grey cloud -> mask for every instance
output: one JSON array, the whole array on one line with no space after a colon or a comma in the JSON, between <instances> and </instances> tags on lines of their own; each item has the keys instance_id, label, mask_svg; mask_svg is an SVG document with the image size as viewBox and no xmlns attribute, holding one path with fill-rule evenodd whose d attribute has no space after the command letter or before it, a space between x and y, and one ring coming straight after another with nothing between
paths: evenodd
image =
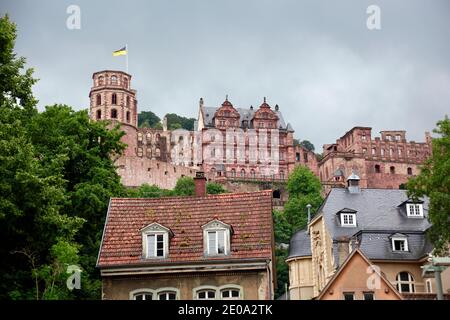
<instances>
[{"instance_id":1,"label":"grey cloud","mask_svg":"<svg viewBox=\"0 0 450 320\"><path fill-rule=\"evenodd\" d=\"M111 52L128 43L130 51L130 72L133 76L133 86L137 89L140 110L151 110L160 115L170 112L196 117L199 97L204 97L206 105L214 106L220 104L227 93L236 106L258 106L266 95L270 104L279 104L284 116L294 126L296 138L311 140L319 151L322 144L332 142L355 125L372 126L375 133L384 129L405 129L412 140L420 141L449 110L450 86L449 56L450 50L450 4L444 0L430 2L424 1L235 1L33 1L2 1L0 12L8 12L19 28L17 53L27 57L29 65L36 68L36 76L41 79L35 87L40 109L51 103L66 103L77 109L87 108L92 72L103 69L124 69L124 57L112 57ZM65 27L66 9L69 4L79 4L82 15L82 30L72 32ZM382 30L370 32L366 27L366 7L374 3L381 7Z\"/></svg>"}]
</instances>

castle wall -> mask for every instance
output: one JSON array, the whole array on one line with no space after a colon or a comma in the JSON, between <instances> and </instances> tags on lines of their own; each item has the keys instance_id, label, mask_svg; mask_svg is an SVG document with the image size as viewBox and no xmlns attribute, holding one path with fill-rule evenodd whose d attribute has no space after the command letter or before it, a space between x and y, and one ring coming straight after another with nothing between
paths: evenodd
<instances>
[{"instance_id":1,"label":"castle wall","mask_svg":"<svg viewBox=\"0 0 450 320\"><path fill-rule=\"evenodd\" d=\"M178 179L185 176L195 177L196 170L188 167L176 166L166 162L133 156L123 156L118 159L115 164L116 164L118 173L121 177L122 183L128 187L137 187L143 184L156 185L161 188L168 189L173 189L175 186Z\"/></svg>"}]
</instances>

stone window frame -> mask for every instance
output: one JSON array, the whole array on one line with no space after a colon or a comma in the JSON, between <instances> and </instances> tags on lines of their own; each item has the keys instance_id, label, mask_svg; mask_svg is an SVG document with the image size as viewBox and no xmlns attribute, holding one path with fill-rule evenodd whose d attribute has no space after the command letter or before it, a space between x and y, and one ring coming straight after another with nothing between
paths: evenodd
<instances>
[{"instance_id":1,"label":"stone window frame","mask_svg":"<svg viewBox=\"0 0 450 320\"><path fill-rule=\"evenodd\" d=\"M136 300L135 297L136 295L141 293L145 294L148 293L152 294L152 300L159 300L159 294L168 292L175 293L176 297L176 300L180 300L180 291L178 288L172 287L163 287L161 288L156 289L144 288L140 288L133 290L129 292L129 300Z\"/></svg>"},{"instance_id":2,"label":"stone window frame","mask_svg":"<svg viewBox=\"0 0 450 320\"><path fill-rule=\"evenodd\" d=\"M221 286L205 285L199 286L192 289L192 299L195 300L244 300L244 291L242 286L241 285L233 284L226 284ZM239 297L236 299L223 298L222 296L222 292L227 290L237 290L239 293ZM206 290L215 292L215 298L213 299L199 299L198 297L198 293L199 293Z\"/></svg>"}]
</instances>

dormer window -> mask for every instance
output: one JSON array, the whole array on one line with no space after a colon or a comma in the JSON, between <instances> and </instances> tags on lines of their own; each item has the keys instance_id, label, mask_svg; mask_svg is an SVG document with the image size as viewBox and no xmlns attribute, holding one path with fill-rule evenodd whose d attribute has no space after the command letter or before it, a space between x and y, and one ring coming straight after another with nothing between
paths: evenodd
<instances>
[{"instance_id":1,"label":"dormer window","mask_svg":"<svg viewBox=\"0 0 450 320\"><path fill-rule=\"evenodd\" d=\"M409 250L408 247L408 240L406 235L398 233L394 234L395 235L390 236L392 248L392 251L397 252L406 252Z\"/></svg>"},{"instance_id":2,"label":"dormer window","mask_svg":"<svg viewBox=\"0 0 450 320\"><path fill-rule=\"evenodd\" d=\"M356 211L352 209L345 208L336 213L339 215L340 223L342 227L356 227Z\"/></svg>"},{"instance_id":3,"label":"dormer window","mask_svg":"<svg viewBox=\"0 0 450 320\"><path fill-rule=\"evenodd\" d=\"M420 203L408 203L406 207L407 209L407 216L410 217L423 217L423 205Z\"/></svg>"},{"instance_id":4,"label":"dormer window","mask_svg":"<svg viewBox=\"0 0 450 320\"><path fill-rule=\"evenodd\" d=\"M147 259L158 258L164 258L168 257L169 249L169 237L174 236L170 229L163 226L157 223L152 223L141 230L142 234L142 239L143 257Z\"/></svg>"},{"instance_id":5,"label":"dormer window","mask_svg":"<svg viewBox=\"0 0 450 320\"><path fill-rule=\"evenodd\" d=\"M341 222L342 226L356 226L356 216L355 214L343 213L341 215Z\"/></svg>"},{"instance_id":6,"label":"dormer window","mask_svg":"<svg viewBox=\"0 0 450 320\"><path fill-rule=\"evenodd\" d=\"M230 253L230 240L232 232L231 226L222 222L218 220L214 220L201 227L203 228L204 246L204 252L206 256L210 256L227 255Z\"/></svg>"}]
</instances>

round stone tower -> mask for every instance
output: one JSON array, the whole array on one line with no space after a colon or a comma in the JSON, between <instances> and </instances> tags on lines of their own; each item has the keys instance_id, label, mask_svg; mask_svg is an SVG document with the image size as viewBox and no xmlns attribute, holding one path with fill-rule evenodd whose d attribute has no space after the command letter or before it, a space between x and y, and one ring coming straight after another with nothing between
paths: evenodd
<instances>
[{"instance_id":1,"label":"round stone tower","mask_svg":"<svg viewBox=\"0 0 450 320\"><path fill-rule=\"evenodd\" d=\"M93 86L90 91L90 117L94 120L109 120L116 121L136 127L137 127L137 106L136 91L131 88L131 75L121 71L106 70L93 73Z\"/></svg>"},{"instance_id":2,"label":"round stone tower","mask_svg":"<svg viewBox=\"0 0 450 320\"><path fill-rule=\"evenodd\" d=\"M131 75L121 71L106 70L102 71L96 72L92 75L93 80L93 86L90 91L89 95L90 99L90 118L95 121L104 120L109 120L113 122L119 122L121 125L121 129L125 134L121 140L128 145L124 152L124 156L136 156L137 150L137 132L138 118L137 107L136 90L131 89Z\"/></svg>"}]
</instances>

